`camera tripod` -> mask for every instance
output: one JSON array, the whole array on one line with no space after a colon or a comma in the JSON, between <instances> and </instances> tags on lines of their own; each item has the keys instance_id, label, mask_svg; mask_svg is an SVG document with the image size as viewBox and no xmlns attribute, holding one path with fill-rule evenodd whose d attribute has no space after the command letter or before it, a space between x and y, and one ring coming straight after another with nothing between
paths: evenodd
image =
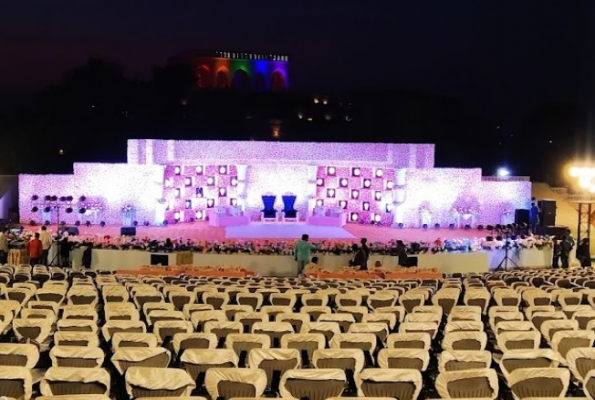
<instances>
[{"instance_id":1,"label":"camera tripod","mask_svg":"<svg viewBox=\"0 0 595 400\"><path fill-rule=\"evenodd\" d=\"M505 246L504 247L505 251L505 255L495 270L498 271L508 271L508 264L509 262L513 265L512 270L517 270L521 269L519 267L509 255L510 247L510 243L508 242L509 238L506 238Z\"/></svg>"}]
</instances>

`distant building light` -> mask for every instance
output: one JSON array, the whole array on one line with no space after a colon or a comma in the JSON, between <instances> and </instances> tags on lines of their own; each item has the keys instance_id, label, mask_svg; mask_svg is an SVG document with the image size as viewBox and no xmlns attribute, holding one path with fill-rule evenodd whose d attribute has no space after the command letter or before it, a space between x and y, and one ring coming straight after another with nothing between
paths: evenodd
<instances>
[{"instance_id":1,"label":"distant building light","mask_svg":"<svg viewBox=\"0 0 595 400\"><path fill-rule=\"evenodd\" d=\"M314 97L313 102L314 100L314 104L318 104L320 101L321 100L317 97Z\"/></svg>"}]
</instances>

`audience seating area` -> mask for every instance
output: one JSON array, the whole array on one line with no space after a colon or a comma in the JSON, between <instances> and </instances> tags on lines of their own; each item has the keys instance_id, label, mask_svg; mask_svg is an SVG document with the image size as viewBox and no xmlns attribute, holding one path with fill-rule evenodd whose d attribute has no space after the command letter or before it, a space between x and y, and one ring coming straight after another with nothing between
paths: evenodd
<instances>
[{"instance_id":1,"label":"audience seating area","mask_svg":"<svg viewBox=\"0 0 595 400\"><path fill-rule=\"evenodd\" d=\"M389 398L401 400L468 398L480 399L595 398L595 273L590 270L517 271L464 276L457 274L440 279L370 280L327 280L276 278L214 278L138 276L22 265L0 267L0 395L13 399L78 399L85 400L169 398L225 400L263 397L316 400L344 398Z\"/></svg>"}]
</instances>

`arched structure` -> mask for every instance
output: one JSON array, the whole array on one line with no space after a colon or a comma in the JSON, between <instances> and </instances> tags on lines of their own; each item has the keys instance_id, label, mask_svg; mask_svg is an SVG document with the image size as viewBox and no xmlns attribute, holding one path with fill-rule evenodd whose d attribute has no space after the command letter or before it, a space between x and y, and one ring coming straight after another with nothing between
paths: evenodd
<instances>
[{"instance_id":1,"label":"arched structure","mask_svg":"<svg viewBox=\"0 0 595 400\"><path fill-rule=\"evenodd\" d=\"M274 91L280 91L285 90L287 89L284 75L279 71L274 71L271 77L271 90Z\"/></svg>"},{"instance_id":2,"label":"arched structure","mask_svg":"<svg viewBox=\"0 0 595 400\"><path fill-rule=\"evenodd\" d=\"M229 86L229 75L227 69L222 68L217 71L215 86L215 87L221 89L228 88Z\"/></svg>"},{"instance_id":3,"label":"arched structure","mask_svg":"<svg viewBox=\"0 0 595 400\"><path fill-rule=\"evenodd\" d=\"M197 87L202 88L208 88L213 86L213 80L210 69L205 65L200 65L195 71L196 77Z\"/></svg>"},{"instance_id":4,"label":"arched structure","mask_svg":"<svg viewBox=\"0 0 595 400\"><path fill-rule=\"evenodd\" d=\"M245 91L249 91L251 88L251 79L249 75L244 69L239 69L234 72L232 84L232 88L235 90Z\"/></svg>"}]
</instances>

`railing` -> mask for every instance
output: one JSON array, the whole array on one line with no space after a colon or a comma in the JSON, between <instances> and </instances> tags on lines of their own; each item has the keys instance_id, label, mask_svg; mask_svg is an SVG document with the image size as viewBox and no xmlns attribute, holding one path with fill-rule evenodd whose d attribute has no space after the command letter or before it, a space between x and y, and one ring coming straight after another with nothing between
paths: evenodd
<instances>
[{"instance_id":1,"label":"railing","mask_svg":"<svg viewBox=\"0 0 595 400\"><path fill-rule=\"evenodd\" d=\"M516 182L524 181L522 182L530 181L530 177L528 176L482 176L482 181L496 181L500 182L511 181L518 181Z\"/></svg>"},{"instance_id":2,"label":"railing","mask_svg":"<svg viewBox=\"0 0 595 400\"><path fill-rule=\"evenodd\" d=\"M567 202L580 203L595 203L595 195L591 194L568 194L566 198Z\"/></svg>"},{"instance_id":3,"label":"railing","mask_svg":"<svg viewBox=\"0 0 595 400\"><path fill-rule=\"evenodd\" d=\"M555 193L558 194L562 195L567 196L569 195L568 188L564 187L550 187L550 190Z\"/></svg>"}]
</instances>

